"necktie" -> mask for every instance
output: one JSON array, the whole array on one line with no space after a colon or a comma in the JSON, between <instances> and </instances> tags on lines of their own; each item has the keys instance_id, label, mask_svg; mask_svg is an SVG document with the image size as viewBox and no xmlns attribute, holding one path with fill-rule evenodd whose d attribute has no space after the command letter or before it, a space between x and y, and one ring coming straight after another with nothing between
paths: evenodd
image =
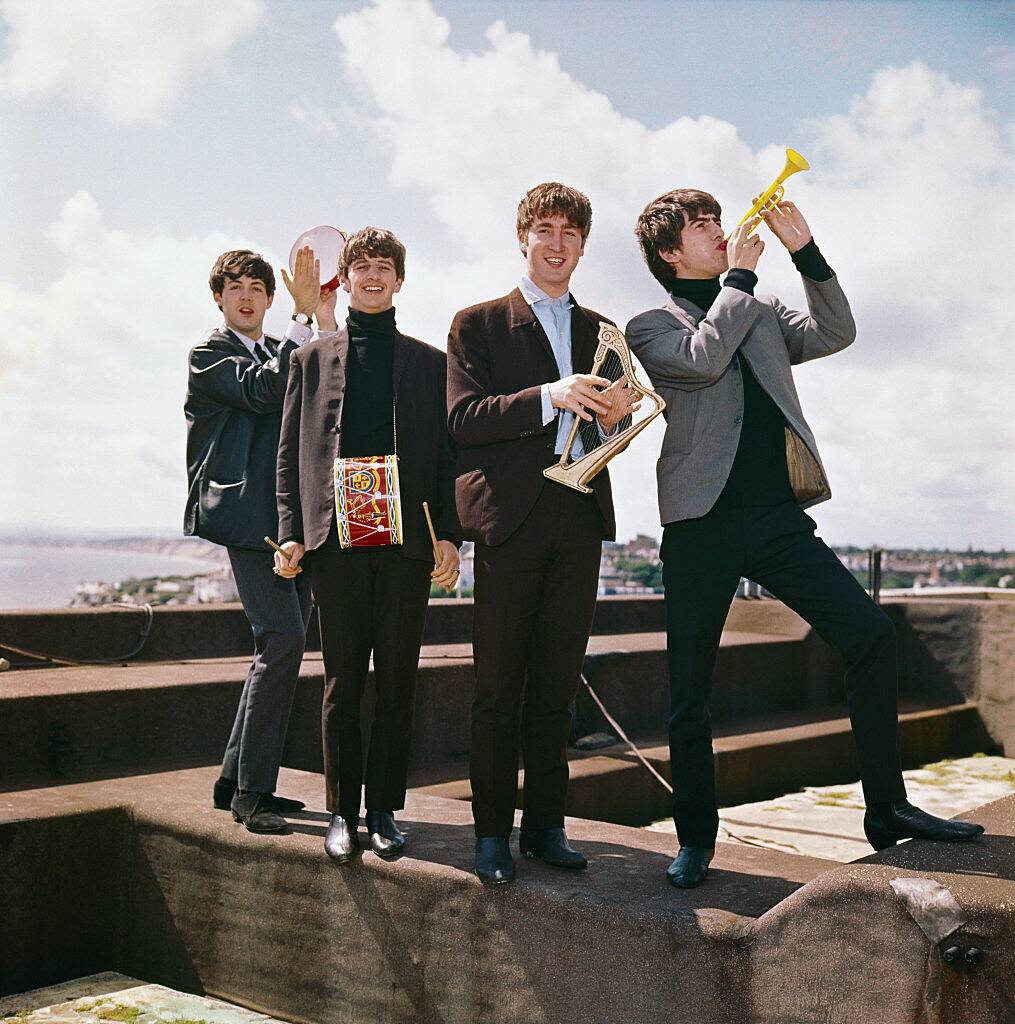
<instances>
[{"instance_id":1,"label":"necktie","mask_svg":"<svg viewBox=\"0 0 1015 1024\"><path fill-rule=\"evenodd\" d=\"M263 345L261 342L256 343L254 348L256 356L262 365L268 362L276 353L270 341L265 337Z\"/></svg>"}]
</instances>

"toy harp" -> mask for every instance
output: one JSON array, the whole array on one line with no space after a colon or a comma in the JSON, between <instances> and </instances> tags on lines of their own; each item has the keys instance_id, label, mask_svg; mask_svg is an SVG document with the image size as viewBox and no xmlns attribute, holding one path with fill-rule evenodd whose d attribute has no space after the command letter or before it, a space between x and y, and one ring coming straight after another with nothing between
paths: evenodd
<instances>
[{"instance_id":1,"label":"toy harp","mask_svg":"<svg viewBox=\"0 0 1015 1024\"><path fill-rule=\"evenodd\" d=\"M648 400L652 408L636 420L629 416L622 421L615 433L605 438L600 435L596 421L590 423L575 417L563 452L558 463L544 470L544 475L548 478L583 493L590 493L589 481L598 473L665 409L665 402L657 393L641 385L636 376L630 350L622 332L615 326L601 321L598 336L598 345L590 373L614 381L625 375L630 386L643 398ZM577 459L573 455L576 441L580 436L583 453Z\"/></svg>"}]
</instances>

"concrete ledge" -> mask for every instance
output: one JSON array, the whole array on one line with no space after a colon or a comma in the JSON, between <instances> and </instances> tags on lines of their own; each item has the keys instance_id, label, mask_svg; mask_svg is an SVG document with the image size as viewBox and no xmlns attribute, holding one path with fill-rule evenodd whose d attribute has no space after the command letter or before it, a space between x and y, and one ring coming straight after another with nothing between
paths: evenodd
<instances>
[{"instance_id":1,"label":"concrete ledge","mask_svg":"<svg viewBox=\"0 0 1015 1024\"><path fill-rule=\"evenodd\" d=\"M137 644L143 619L140 611L112 608L76 608L53 610L3 611L0 615L0 642L70 659L121 657ZM147 662L250 655L253 648L249 625L239 604L154 608L152 627L146 644L134 660ZM663 597L648 595L636 597L618 596L599 597L592 634L605 635L666 631ZM736 601L731 609L727 625L730 630L804 636L809 627L777 601ZM471 642L473 603L471 599L431 599L423 644L439 645ZM319 650L319 631L314 617L308 631L308 650ZM8 655L14 666L38 665L30 659Z\"/></svg>"},{"instance_id":2,"label":"concrete ledge","mask_svg":"<svg viewBox=\"0 0 1015 1024\"><path fill-rule=\"evenodd\" d=\"M410 839L409 855L389 864L368 855L345 869L329 863L322 852L323 814L310 810L290 837L252 837L206 805L215 770L202 770L5 795L0 802L0 877L8 880L0 946L24 955L0 960L0 989L6 993L46 983L39 974L65 975L70 964L52 959L39 968L40 931L67 931L66 906L57 898L35 906L37 887L56 890L71 861L80 874L106 880L109 895L93 904L119 907L107 931L103 969L227 999L290 1021L476 1024L566 1020L746 1024L998 1023L1015 998L1015 964L1010 893L1015 836L1015 796L972 814L994 833L970 845L912 844L846 867L765 850L720 845L709 884L691 892L671 889L663 878L671 837L573 820L568 830L592 857L589 872L575 875L523 860L516 885L488 891L469 872L472 833L467 808L457 802L414 796L401 816ZM888 885L893 877L918 872L949 887L969 919L952 941L986 950L982 967L951 974ZM281 787L319 807L320 778L287 770ZM89 818L93 841L81 846L65 842ZM41 845L74 853L31 866ZM132 844L119 827L102 830L117 815L131 826ZM129 853L129 865L109 858L111 846ZM28 917L38 919L34 939L22 930Z\"/></svg>"}]
</instances>

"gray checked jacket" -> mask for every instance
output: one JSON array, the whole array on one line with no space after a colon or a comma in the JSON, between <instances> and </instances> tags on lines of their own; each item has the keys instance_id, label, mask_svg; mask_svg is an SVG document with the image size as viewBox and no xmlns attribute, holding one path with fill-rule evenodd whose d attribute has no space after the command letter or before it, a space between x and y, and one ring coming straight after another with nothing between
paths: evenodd
<instances>
[{"instance_id":1,"label":"gray checked jacket","mask_svg":"<svg viewBox=\"0 0 1015 1024\"><path fill-rule=\"evenodd\" d=\"M666 400L666 430L656 472L661 523L665 524L705 515L717 500L728 478L738 446L744 409L743 386L738 359L743 358L785 417L787 462L793 492L803 508L828 499L832 495L812 431L805 420L793 380L791 366L845 349L855 339L855 324L846 298L835 276L821 283L803 277L808 313L790 310L773 296L756 296L725 286L707 314L689 301L673 298L666 306L640 313L627 324L626 338L658 393Z\"/></svg>"}]
</instances>

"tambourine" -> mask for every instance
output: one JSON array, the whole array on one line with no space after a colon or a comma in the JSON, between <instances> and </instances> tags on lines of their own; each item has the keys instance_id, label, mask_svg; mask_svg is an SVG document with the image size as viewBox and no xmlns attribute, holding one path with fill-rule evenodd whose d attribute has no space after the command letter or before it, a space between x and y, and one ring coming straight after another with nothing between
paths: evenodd
<instances>
[{"instance_id":1,"label":"tambourine","mask_svg":"<svg viewBox=\"0 0 1015 1024\"><path fill-rule=\"evenodd\" d=\"M295 273L296 255L301 248L309 245L320 264L322 281L321 289L323 293L337 289L339 261L347 239L343 232L333 226L319 225L303 232L295 242L289 254L289 265L290 273Z\"/></svg>"}]
</instances>

